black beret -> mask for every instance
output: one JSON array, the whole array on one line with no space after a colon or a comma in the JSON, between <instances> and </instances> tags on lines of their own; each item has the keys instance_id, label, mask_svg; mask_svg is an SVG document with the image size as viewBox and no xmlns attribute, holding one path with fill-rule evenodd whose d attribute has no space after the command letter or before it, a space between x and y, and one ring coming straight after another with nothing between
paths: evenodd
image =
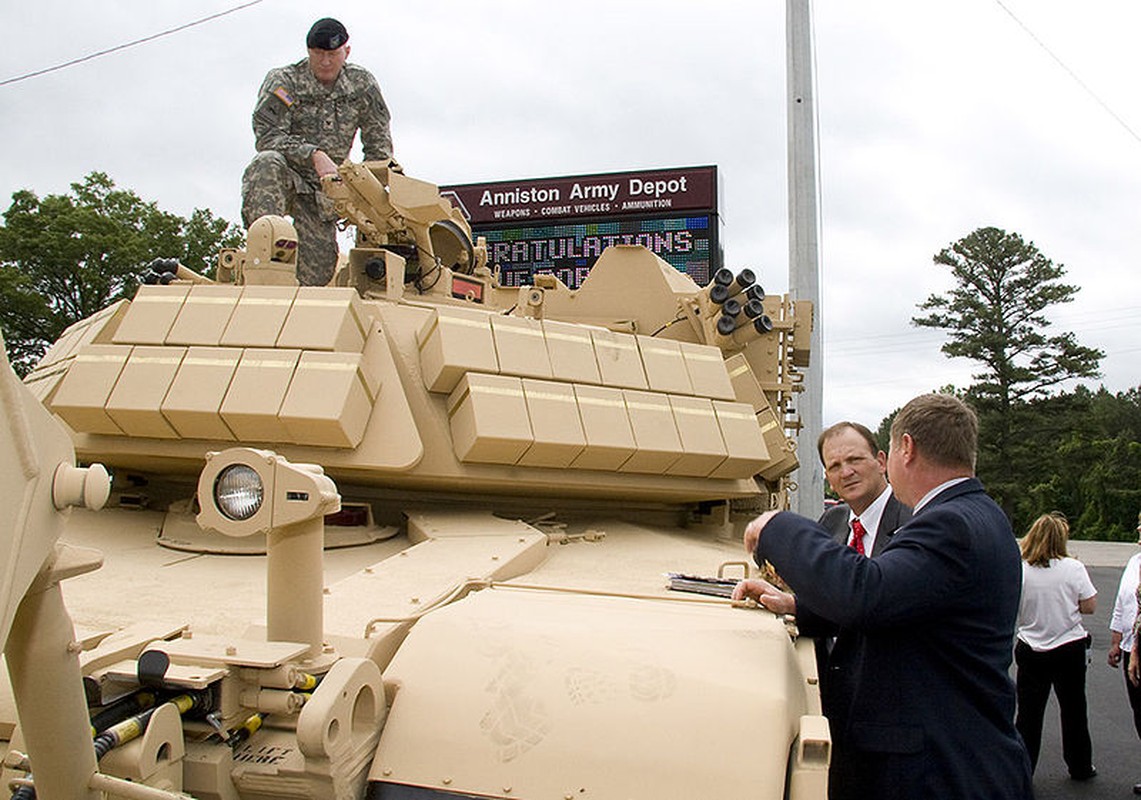
<instances>
[{"instance_id":1,"label":"black beret","mask_svg":"<svg viewBox=\"0 0 1141 800\"><path fill-rule=\"evenodd\" d=\"M349 37L346 28L337 20L330 18L323 18L314 23L308 33L306 40L307 49L336 50L347 42Z\"/></svg>"}]
</instances>

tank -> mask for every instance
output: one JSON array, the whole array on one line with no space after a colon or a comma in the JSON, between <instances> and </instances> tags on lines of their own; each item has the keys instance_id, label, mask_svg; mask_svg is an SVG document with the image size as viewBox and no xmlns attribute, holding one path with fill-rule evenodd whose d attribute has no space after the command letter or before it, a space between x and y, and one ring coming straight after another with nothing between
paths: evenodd
<instances>
[{"instance_id":1,"label":"tank","mask_svg":"<svg viewBox=\"0 0 1141 800\"><path fill-rule=\"evenodd\" d=\"M1 623L11 688L0 705L0 736L6 740L5 780L39 797L254 798L566 798L825 798L831 737L820 710L813 642L798 638L794 621L728 598L733 583L751 570L740 544L744 525L762 510L788 507L789 475L796 467L793 401L809 358L812 304L764 294L753 270L721 271L703 288L641 246L609 247L578 290L544 274L520 289L501 286L485 245L434 185L377 162L343 165L324 187L358 234L327 287L296 285L296 235L288 219L267 216L251 225L246 249L221 252L215 281L159 258L136 294L69 328L22 383L2 365L5 574Z\"/></svg>"}]
</instances>

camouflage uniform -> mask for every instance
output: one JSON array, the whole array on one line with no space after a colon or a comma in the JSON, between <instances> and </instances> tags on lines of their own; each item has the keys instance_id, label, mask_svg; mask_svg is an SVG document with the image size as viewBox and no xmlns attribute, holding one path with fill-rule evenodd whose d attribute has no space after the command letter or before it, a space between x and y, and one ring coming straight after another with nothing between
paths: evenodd
<instances>
[{"instance_id":1,"label":"camouflage uniform","mask_svg":"<svg viewBox=\"0 0 1141 800\"><path fill-rule=\"evenodd\" d=\"M306 58L294 64L269 71L261 87L253 117L257 154L245 170L242 180L242 215L246 227L263 214L292 215L298 236L298 279L302 285L325 285L331 278L338 253L336 238L336 213L327 197L320 190L320 182L311 162L314 151L322 150L338 165L347 157L359 128L366 161L392 158L390 115L375 78L366 69L346 62L331 88L320 83L313 74Z\"/></svg>"}]
</instances>

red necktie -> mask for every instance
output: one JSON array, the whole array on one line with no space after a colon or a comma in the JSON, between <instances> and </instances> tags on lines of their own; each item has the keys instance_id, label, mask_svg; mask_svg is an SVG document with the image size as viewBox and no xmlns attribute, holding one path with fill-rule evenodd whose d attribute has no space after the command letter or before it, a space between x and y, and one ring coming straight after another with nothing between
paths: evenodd
<instances>
[{"instance_id":1,"label":"red necktie","mask_svg":"<svg viewBox=\"0 0 1141 800\"><path fill-rule=\"evenodd\" d=\"M862 555L866 555L864 544L864 538L867 532L859 519L855 518L852 522L852 536L850 546Z\"/></svg>"}]
</instances>

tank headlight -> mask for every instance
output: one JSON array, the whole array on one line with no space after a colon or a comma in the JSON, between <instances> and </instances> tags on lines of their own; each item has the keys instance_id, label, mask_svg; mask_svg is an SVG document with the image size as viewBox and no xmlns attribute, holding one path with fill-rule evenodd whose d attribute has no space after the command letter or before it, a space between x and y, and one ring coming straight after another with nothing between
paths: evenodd
<instances>
[{"instance_id":1,"label":"tank headlight","mask_svg":"<svg viewBox=\"0 0 1141 800\"><path fill-rule=\"evenodd\" d=\"M215 480L213 494L216 507L228 519L236 521L245 521L255 515L261 507L264 499L264 486L258 472L244 464L232 464L221 471Z\"/></svg>"}]
</instances>

